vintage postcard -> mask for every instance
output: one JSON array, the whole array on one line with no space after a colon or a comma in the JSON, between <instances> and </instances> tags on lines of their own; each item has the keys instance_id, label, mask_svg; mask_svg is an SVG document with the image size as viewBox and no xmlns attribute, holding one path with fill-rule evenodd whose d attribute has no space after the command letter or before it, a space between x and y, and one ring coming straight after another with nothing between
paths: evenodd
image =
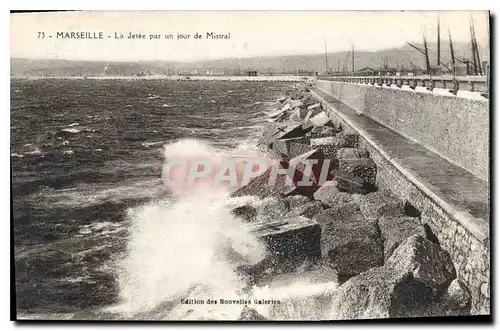
<instances>
[{"instance_id":1,"label":"vintage postcard","mask_svg":"<svg viewBox=\"0 0 500 331\"><path fill-rule=\"evenodd\" d=\"M14 275L11 320L305 321L378 320L414 322L439 319L471 321L490 320L490 13L486 11L64 11L11 13L10 107L12 220L11 231Z\"/></svg>"}]
</instances>

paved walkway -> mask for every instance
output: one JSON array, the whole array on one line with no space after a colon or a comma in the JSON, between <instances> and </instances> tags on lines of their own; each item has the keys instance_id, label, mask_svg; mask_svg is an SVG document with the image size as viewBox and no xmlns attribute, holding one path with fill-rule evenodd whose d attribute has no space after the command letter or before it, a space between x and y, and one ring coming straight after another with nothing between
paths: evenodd
<instances>
[{"instance_id":1,"label":"paved walkway","mask_svg":"<svg viewBox=\"0 0 500 331\"><path fill-rule=\"evenodd\" d=\"M452 163L421 145L407 138L371 119L363 115L359 115L351 108L319 89L314 89L314 93L330 106L331 110L351 126L393 164L397 168L407 176L416 185L449 213L457 219L479 239L488 238L490 217L489 200L489 187L488 183L476 177L462 168Z\"/></svg>"}]
</instances>

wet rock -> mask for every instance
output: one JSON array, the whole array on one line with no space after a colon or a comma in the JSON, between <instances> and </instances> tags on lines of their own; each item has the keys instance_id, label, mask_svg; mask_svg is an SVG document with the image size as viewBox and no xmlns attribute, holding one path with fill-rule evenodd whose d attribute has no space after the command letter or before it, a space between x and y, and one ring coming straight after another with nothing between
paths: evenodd
<instances>
[{"instance_id":1,"label":"wet rock","mask_svg":"<svg viewBox=\"0 0 500 331\"><path fill-rule=\"evenodd\" d=\"M339 171L350 175L362 178L365 183L374 187L376 183L377 167L375 163L372 159L366 158L355 158L351 159L339 159Z\"/></svg>"},{"instance_id":2,"label":"wet rock","mask_svg":"<svg viewBox=\"0 0 500 331\"><path fill-rule=\"evenodd\" d=\"M385 193L381 191L377 191L360 197L360 208L363 215L365 219L372 221L377 221L382 215L387 216L399 216L404 214L404 206L402 202L396 198Z\"/></svg>"},{"instance_id":3,"label":"wet rock","mask_svg":"<svg viewBox=\"0 0 500 331\"><path fill-rule=\"evenodd\" d=\"M306 118L308 112L307 107L302 107L298 108L298 110L300 117L301 120L305 119L305 116Z\"/></svg>"},{"instance_id":4,"label":"wet rock","mask_svg":"<svg viewBox=\"0 0 500 331\"><path fill-rule=\"evenodd\" d=\"M251 179L248 184L239 188L231 193L231 197L252 196L256 196L261 198L270 197L277 197L281 196L281 192L286 183L287 175L279 175L276 177L276 181L273 185L269 185L269 181L272 169L269 168L261 175Z\"/></svg>"},{"instance_id":5,"label":"wet rock","mask_svg":"<svg viewBox=\"0 0 500 331\"><path fill-rule=\"evenodd\" d=\"M337 168L337 163L329 160L325 160L324 154L320 151L316 149L310 151L297 156L289 161L289 165L295 169L294 183L298 183L299 186L304 186L310 182L315 184L316 188L312 191L314 191L321 185L320 181L324 178L321 177L323 171L325 172L324 179L326 180L333 178L335 169ZM310 167L306 166L310 163Z\"/></svg>"},{"instance_id":6,"label":"wet rock","mask_svg":"<svg viewBox=\"0 0 500 331\"><path fill-rule=\"evenodd\" d=\"M334 137L332 136L335 136L337 132L335 128L328 126L317 126L319 127L314 127L309 133L311 138Z\"/></svg>"},{"instance_id":7,"label":"wet rock","mask_svg":"<svg viewBox=\"0 0 500 331\"><path fill-rule=\"evenodd\" d=\"M235 268L235 273L241 277L239 278L249 286L257 285L267 281L272 278L276 271L277 266L274 263L272 256L268 256L255 264L241 264Z\"/></svg>"},{"instance_id":8,"label":"wet rock","mask_svg":"<svg viewBox=\"0 0 500 331\"><path fill-rule=\"evenodd\" d=\"M341 132L337 136L343 138L346 142L346 148L358 148L359 140L359 136L358 134Z\"/></svg>"},{"instance_id":9,"label":"wet rock","mask_svg":"<svg viewBox=\"0 0 500 331\"><path fill-rule=\"evenodd\" d=\"M315 106L311 108L308 108L308 111L304 119L305 124L306 123L309 123L310 118L311 118L323 112L322 106L320 104L319 106Z\"/></svg>"},{"instance_id":10,"label":"wet rock","mask_svg":"<svg viewBox=\"0 0 500 331\"><path fill-rule=\"evenodd\" d=\"M269 114L268 114L270 122L280 122L286 118L290 116L290 110L286 110L284 111L279 111Z\"/></svg>"},{"instance_id":11,"label":"wet rock","mask_svg":"<svg viewBox=\"0 0 500 331\"><path fill-rule=\"evenodd\" d=\"M291 196L286 198L286 199L289 203L290 208L291 210L295 208L301 207L301 206L311 202L311 199L307 197L299 195L295 195L297 196Z\"/></svg>"},{"instance_id":12,"label":"wet rock","mask_svg":"<svg viewBox=\"0 0 500 331\"><path fill-rule=\"evenodd\" d=\"M410 272L403 273L384 267L377 267L369 270L353 277L340 286L333 299L331 315L330 318L335 319L347 320L352 319L376 319L404 317L406 311L419 306L424 302L429 301L430 289L423 284L415 280Z\"/></svg>"},{"instance_id":13,"label":"wet rock","mask_svg":"<svg viewBox=\"0 0 500 331\"><path fill-rule=\"evenodd\" d=\"M255 223L250 227L250 232L258 238L263 241L267 248L269 253L268 261L260 269L264 270L270 266L278 267L283 270L292 270L307 261L314 262L321 258L321 247L320 243L321 237L321 226L315 221L302 216L294 216L292 217L282 218L276 221L269 222Z\"/></svg>"},{"instance_id":14,"label":"wet rock","mask_svg":"<svg viewBox=\"0 0 500 331\"><path fill-rule=\"evenodd\" d=\"M320 112L320 113L314 116L309 118L308 121L313 125L317 127L319 127L323 126L330 121L329 117L328 116L325 112Z\"/></svg>"},{"instance_id":15,"label":"wet rock","mask_svg":"<svg viewBox=\"0 0 500 331\"><path fill-rule=\"evenodd\" d=\"M300 107L301 107L305 104L300 100L291 100L290 103L291 108Z\"/></svg>"},{"instance_id":16,"label":"wet rock","mask_svg":"<svg viewBox=\"0 0 500 331\"><path fill-rule=\"evenodd\" d=\"M264 151L266 151L272 147L272 143L282 134L282 126L272 122L265 124L263 130L262 136L258 139L258 143L257 144L260 149Z\"/></svg>"},{"instance_id":17,"label":"wet rock","mask_svg":"<svg viewBox=\"0 0 500 331\"><path fill-rule=\"evenodd\" d=\"M440 299L440 304L446 316L463 316L470 315L471 303L471 296L470 292L465 284L458 279L454 279L451 283L447 290Z\"/></svg>"},{"instance_id":18,"label":"wet rock","mask_svg":"<svg viewBox=\"0 0 500 331\"><path fill-rule=\"evenodd\" d=\"M277 139L282 139L299 138L304 137L309 130L310 129L304 129L302 125L303 124L299 124L282 130L278 136Z\"/></svg>"},{"instance_id":19,"label":"wet rock","mask_svg":"<svg viewBox=\"0 0 500 331\"><path fill-rule=\"evenodd\" d=\"M378 224L383 242L384 242L384 254L385 260L388 260L398 246L409 237L415 235L419 235L425 238L426 236L426 231L417 218L414 218L403 215L395 216L387 216L383 215L378 220Z\"/></svg>"},{"instance_id":20,"label":"wet rock","mask_svg":"<svg viewBox=\"0 0 500 331\"><path fill-rule=\"evenodd\" d=\"M322 284L305 284L300 286L300 289L305 292L288 294L286 297L280 298L280 304L273 304L269 309L269 317L271 320L290 321L319 321L328 319L328 314L332 298L335 294L336 286L332 283L326 283Z\"/></svg>"},{"instance_id":21,"label":"wet rock","mask_svg":"<svg viewBox=\"0 0 500 331\"><path fill-rule=\"evenodd\" d=\"M307 108L308 110L317 109L317 108L322 109L321 103L315 103L313 104L308 106Z\"/></svg>"},{"instance_id":22,"label":"wet rock","mask_svg":"<svg viewBox=\"0 0 500 331\"><path fill-rule=\"evenodd\" d=\"M284 197L287 197L301 195L307 197L312 197L313 193L317 189L317 185L313 184L312 186L299 186L295 184L290 184L292 185L284 185L282 189L280 191L280 195Z\"/></svg>"},{"instance_id":23,"label":"wet rock","mask_svg":"<svg viewBox=\"0 0 500 331\"><path fill-rule=\"evenodd\" d=\"M364 220L360 212L357 204L352 203L341 203L324 210L317 214L313 219L319 223L322 229L321 240L321 249L323 257L328 262L337 270L339 277L345 279L354 276L371 268L383 265L383 258L382 243L378 231L376 223Z\"/></svg>"},{"instance_id":24,"label":"wet rock","mask_svg":"<svg viewBox=\"0 0 500 331\"><path fill-rule=\"evenodd\" d=\"M249 308L246 304L243 308L239 318L239 321L263 321L267 320L264 316L258 313L254 308Z\"/></svg>"},{"instance_id":25,"label":"wet rock","mask_svg":"<svg viewBox=\"0 0 500 331\"><path fill-rule=\"evenodd\" d=\"M309 144L310 140L309 137L298 137L300 138L279 139L275 140L272 144L272 148L275 152L286 155L290 158L296 156L296 155L292 156L291 153L291 148L292 144L310 145ZM297 150L297 148L296 147L294 150L295 154ZM310 146L308 150L311 150Z\"/></svg>"},{"instance_id":26,"label":"wet rock","mask_svg":"<svg viewBox=\"0 0 500 331\"><path fill-rule=\"evenodd\" d=\"M268 197L263 200L258 210L256 218L257 222L266 222L278 220L290 210L290 206L288 200L282 198Z\"/></svg>"},{"instance_id":27,"label":"wet rock","mask_svg":"<svg viewBox=\"0 0 500 331\"><path fill-rule=\"evenodd\" d=\"M318 149L323 152L326 158L335 158L338 150L342 148L349 147L347 142L343 136L337 136L332 137L312 138L310 142L312 149Z\"/></svg>"},{"instance_id":28,"label":"wet rock","mask_svg":"<svg viewBox=\"0 0 500 331\"><path fill-rule=\"evenodd\" d=\"M290 114L290 120L296 121L300 121L302 117L301 116L300 108L295 108Z\"/></svg>"},{"instance_id":29,"label":"wet rock","mask_svg":"<svg viewBox=\"0 0 500 331\"><path fill-rule=\"evenodd\" d=\"M337 156L336 154L337 159L343 159L362 158L368 158L369 154L367 150L356 148L342 148L337 151Z\"/></svg>"},{"instance_id":30,"label":"wet rock","mask_svg":"<svg viewBox=\"0 0 500 331\"><path fill-rule=\"evenodd\" d=\"M349 194L343 192L339 192L336 186L336 181L328 181L315 192L313 196L315 200L320 201L324 205L330 207L337 205L340 203L347 203L354 202Z\"/></svg>"},{"instance_id":31,"label":"wet rock","mask_svg":"<svg viewBox=\"0 0 500 331\"><path fill-rule=\"evenodd\" d=\"M282 127L282 125L272 122L267 122L263 124L263 130L262 134L263 136L274 135L278 130L278 129Z\"/></svg>"},{"instance_id":32,"label":"wet rock","mask_svg":"<svg viewBox=\"0 0 500 331\"><path fill-rule=\"evenodd\" d=\"M245 205L234 208L230 211L231 213L232 214L248 222L254 221L256 218L258 211L256 208L250 205Z\"/></svg>"},{"instance_id":33,"label":"wet rock","mask_svg":"<svg viewBox=\"0 0 500 331\"><path fill-rule=\"evenodd\" d=\"M412 273L414 278L432 289L434 294L438 294L445 291L456 276L456 272L449 253L444 250L439 246L426 239L425 237L417 235L413 235L402 242L396 249L384 265L388 268L394 269L402 273Z\"/></svg>"},{"instance_id":34,"label":"wet rock","mask_svg":"<svg viewBox=\"0 0 500 331\"><path fill-rule=\"evenodd\" d=\"M308 218L312 218L317 214L323 210L324 208L322 203L318 201L310 201L309 199L309 201L303 204L293 207L290 208L290 211L288 215L303 216Z\"/></svg>"},{"instance_id":35,"label":"wet rock","mask_svg":"<svg viewBox=\"0 0 500 331\"><path fill-rule=\"evenodd\" d=\"M288 157L292 159L298 156L306 153L312 151L312 147L308 144L296 142L291 142L289 146L289 148Z\"/></svg>"},{"instance_id":36,"label":"wet rock","mask_svg":"<svg viewBox=\"0 0 500 331\"><path fill-rule=\"evenodd\" d=\"M365 183L364 179L358 176L355 176L351 174L340 171L336 174L335 179L337 183L337 189L342 192L348 192L352 194L367 194L376 190L376 187Z\"/></svg>"}]
</instances>

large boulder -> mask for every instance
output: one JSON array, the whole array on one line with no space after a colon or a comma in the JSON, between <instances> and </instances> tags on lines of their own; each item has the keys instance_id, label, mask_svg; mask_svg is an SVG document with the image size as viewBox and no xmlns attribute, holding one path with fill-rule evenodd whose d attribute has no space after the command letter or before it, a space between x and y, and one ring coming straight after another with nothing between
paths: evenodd
<instances>
[{"instance_id":1,"label":"large boulder","mask_svg":"<svg viewBox=\"0 0 500 331\"><path fill-rule=\"evenodd\" d=\"M360 158L368 158L370 154L366 150L358 148L342 148L337 151L337 156L336 154L337 159L341 159Z\"/></svg>"},{"instance_id":2,"label":"large boulder","mask_svg":"<svg viewBox=\"0 0 500 331\"><path fill-rule=\"evenodd\" d=\"M308 107L308 111L304 119L305 124L306 123L310 123L309 119L317 115L323 111L321 104L317 103L319 104L315 104Z\"/></svg>"},{"instance_id":3,"label":"large boulder","mask_svg":"<svg viewBox=\"0 0 500 331\"><path fill-rule=\"evenodd\" d=\"M295 272L278 276L273 279L272 283L268 285L270 290L277 289L276 293L281 294L279 297L279 303L271 305L269 309L269 319L274 320L303 320L318 321L327 319L332 299L338 287L337 283L335 270L327 266L323 265L313 269L300 272ZM286 288L286 291L280 291L281 288Z\"/></svg>"},{"instance_id":4,"label":"large boulder","mask_svg":"<svg viewBox=\"0 0 500 331\"><path fill-rule=\"evenodd\" d=\"M319 127L323 126L329 122L330 120L327 114L324 111L314 116L309 118L308 121L314 126Z\"/></svg>"},{"instance_id":5,"label":"large boulder","mask_svg":"<svg viewBox=\"0 0 500 331\"><path fill-rule=\"evenodd\" d=\"M263 124L263 129L262 136L275 135L273 134L277 133L279 128L283 127L283 125L272 122L267 122Z\"/></svg>"},{"instance_id":6,"label":"large boulder","mask_svg":"<svg viewBox=\"0 0 500 331\"><path fill-rule=\"evenodd\" d=\"M320 244L321 236L321 227L317 222L308 218L301 216L292 216L269 222L252 223L249 229L250 233L263 242L266 246L269 253L267 261L260 266L259 270L263 271L270 266L284 270L293 270L299 265L318 261L321 257L321 248Z\"/></svg>"},{"instance_id":7,"label":"large boulder","mask_svg":"<svg viewBox=\"0 0 500 331\"><path fill-rule=\"evenodd\" d=\"M336 181L328 181L321 187L315 192L313 196L316 201L320 201L325 207L334 207L340 204L350 203L354 202L352 195L344 192L339 192L336 186Z\"/></svg>"},{"instance_id":8,"label":"large boulder","mask_svg":"<svg viewBox=\"0 0 500 331\"><path fill-rule=\"evenodd\" d=\"M270 167L261 175L251 179L248 184L241 187L237 189L231 193L231 197L252 196L256 196L261 198L270 197L278 197L282 196L282 191L286 184L288 176L285 174L280 174L276 176L276 180L273 185L269 185L270 176L273 169Z\"/></svg>"},{"instance_id":9,"label":"large boulder","mask_svg":"<svg viewBox=\"0 0 500 331\"><path fill-rule=\"evenodd\" d=\"M319 223L322 229L321 240L321 249L323 258L331 264L337 271L339 276L342 280L354 276L371 268L383 265L383 253L381 240L376 223L364 220L356 203L352 202L350 203L341 203L326 209L315 215L313 219Z\"/></svg>"},{"instance_id":10,"label":"large boulder","mask_svg":"<svg viewBox=\"0 0 500 331\"><path fill-rule=\"evenodd\" d=\"M470 315L471 301L470 293L466 286L462 282L455 278L452 282L445 293L440 297L434 298L430 296L425 300L420 300L417 304L400 308L400 313L401 317L424 317L463 316Z\"/></svg>"},{"instance_id":11,"label":"large boulder","mask_svg":"<svg viewBox=\"0 0 500 331\"><path fill-rule=\"evenodd\" d=\"M347 192L353 194L367 194L376 190L376 187L370 184L366 183L362 177L358 176L342 171L337 171L335 175L335 179L337 183L337 189L342 192Z\"/></svg>"},{"instance_id":12,"label":"large boulder","mask_svg":"<svg viewBox=\"0 0 500 331\"><path fill-rule=\"evenodd\" d=\"M273 122L268 122L264 124L263 129L262 136L258 139L258 143L257 144L260 149L264 151L266 151L272 147L272 143L282 134L283 126L282 124L278 124Z\"/></svg>"},{"instance_id":13,"label":"large boulder","mask_svg":"<svg viewBox=\"0 0 500 331\"><path fill-rule=\"evenodd\" d=\"M354 133L350 133L342 132L338 134L338 137L343 138L346 142L346 146L344 147L351 148L357 148L359 144L359 135Z\"/></svg>"},{"instance_id":14,"label":"large boulder","mask_svg":"<svg viewBox=\"0 0 500 331\"><path fill-rule=\"evenodd\" d=\"M304 105L303 101L299 100L291 100L290 103L291 108L300 107L302 107Z\"/></svg>"},{"instance_id":15,"label":"large boulder","mask_svg":"<svg viewBox=\"0 0 500 331\"><path fill-rule=\"evenodd\" d=\"M321 103L317 102L319 103L314 103L308 106L307 109L309 110L318 109L322 109Z\"/></svg>"},{"instance_id":16,"label":"large boulder","mask_svg":"<svg viewBox=\"0 0 500 331\"><path fill-rule=\"evenodd\" d=\"M258 313L254 308L250 308L246 305L245 305L242 310L242 311L238 320L241 321L263 321L267 320L264 316Z\"/></svg>"},{"instance_id":17,"label":"large boulder","mask_svg":"<svg viewBox=\"0 0 500 331\"><path fill-rule=\"evenodd\" d=\"M248 222L254 221L255 220L258 213L258 209L253 206L248 204L244 205L233 208L230 212L235 216L240 218Z\"/></svg>"},{"instance_id":18,"label":"large boulder","mask_svg":"<svg viewBox=\"0 0 500 331\"><path fill-rule=\"evenodd\" d=\"M291 138L285 139L278 139L272 142L271 145L273 151L288 158L290 158L296 156L296 155L292 156L291 153L291 146L296 144L307 145L309 144L309 138L304 136L304 137ZM311 150L311 147L309 147L308 150ZM296 154L296 149L295 152Z\"/></svg>"},{"instance_id":19,"label":"large boulder","mask_svg":"<svg viewBox=\"0 0 500 331\"><path fill-rule=\"evenodd\" d=\"M312 151L312 147L307 143L301 142L291 141L288 148L288 157L291 159L308 152Z\"/></svg>"},{"instance_id":20,"label":"large boulder","mask_svg":"<svg viewBox=\"0 0 500 331\"><path fill-rule=\"evenodd\" d=\"M277 136L277 139L283 139L300 138L304 137L309 131L309 129L307 129L303 128L302 124L296 124L298 125L291 126L280 130L280 132Z\"/></svg>"},{"instance_id":21,"label":"large boulder","mask_svg":"<svg viewBox=\"0 0 500 331\"><path fill-rule=\"evenodd\" d=\"M408 315L407 311L415 308L421 306L423 302L430 302L431 290L423 284L414 279L411 272L402 273L384 266L384 267L373 268L354 277L342 284L334 296L330 318L343 320L356 319L381 319L402 317Z\"/></svg>"},{"instance_id":22,"label":"large boulder","mask_svg":"<svg viewBox=\"0 0 500 331\"><path fill-rule=\"evenodd\" d=\"M344 158L339 160L339 172L345 173L354 176L358 177L363 179L364 183L369 184L367 185L375 186L376 183L377 167L375 163L372 159L368 158L358 158L348 159Z\"/></svg>"},{"instance_id":23,"label":"large boulder","mask_svg":"<svg viewBox=\"0 0 500 331\"><path fill-rule=\"evenodd\" d=\"M337 132L335 128L330 126L317 126L319 127L315 127L308 133L310 136L310 138L314 138L331 137L335 136Z\"/></svg>"},{"instance_id":24,"label":"large boulder","mask_svg":"<svg viewBox=\"0 0 500 331\"><path fill-rule=\"evenodd\" d=\"M331 162L331 160L326 160L324 155L320 150L314 149L297 156L290 160L289 165L297 170L294 179L294 183L298 183L299 186L307 186L300 183L301 182L312 182L311 186L315 186L314 191L321 185L320 180L328 180L333 178L333 172L336 170L337 166L336 162ZM309 180L303 179L304 175ZM310 163L310 168L306 165ZM323 178L321 176L324 171Z\"/></svg>"},{"instance_id":25,"label":"large boulder","mask_svg":"<svg viewBox=\"0 0 500 331\"><path fill-rule=\"evenodd\" d=\"M346 139L343 136L337 135L332 137L312 138L310 142L312 148L321 150L326 158L336 158L337 151L342 148L349 147Z\"/></svg>"},{"instance_id":26,"label":"large boulder","mask_svg":"<svg viewBox=\"0 0 500 331\"><path fill-rule=\"evenodd\" d=\"M312 200L309 198L305 196L297 195L293 196L290 196L285 199L289 202L290 209L292 210L306 204L311 202Z\"/></svg>"},{"instance_id":27,"label":"large boulder","mask_svg":"<svg viewBox=\"0 0 500 331\"><path fill-rule=\"evenodd\" d=\"M438 245L419 235L413 235L402 242L396 249L384 265L389 268L397 270L401 273L411 273L415 279L433 290L433 294L438 295L445 291L456 276L456 272L449 253L444 250Z\"/></svg>"},{"instance_id":28,"label":"large boulder","mask_svg":"<svg viewBox=\"0 0 500 331\"><path fill-rule=\"evenodd\" d=\"M256 217L257 222L265 222L274 221L279 219L289 211L290 209L289 201L283 198L267 197L262 202L259 207Z\"/></svg>"},{"instance_id":29,"label":"large boulder","mask_svg":"<svg viewBox=\"0 0 500 331\"><path fill-rule=\"evenodd\" d=\"M400 214L401 215L395 215L381 216L378 220L378 224L384 245L384 254L385 260L388 260L398 246L409 237L415 235L419 235L425 238L426 236L426 232L424 228L420 223L418 219Z\"/></svg>"},{"instance_id":30,"label":"large boulder","mask_svg":"<svg viewBox=\"0 0 500 331\"><path fill-rule=\"evenodd\" d=\"M365 219L372 221L377 221L382 215L387 216L400 216L404 214L404 206L402 202L396 198L382 191L378 191L360 197L360 209Z\"/></svg>"},{"instance_id":31,"label":"large boulder","mask_svg":"<svg viewBox=\"0 0 500 331\"><path fill-rule=\"evenodd\" d=\"M303 216L308 218L312 218L317 214L323 210L324 208L322 203L318 201L309 201L305 203L295 207L291 207L289 213L286 215L295 216Z\"/></svg>"},{"instance_id":32,"label":"large boulder","mask_svg":"<svg viewBox=\"0 0 500 331\"><path fill-rule=\"evenodd\" d=\"M458 279L454 279L451 283L446 292L442 296L439 301L442 308L446 316L461 316L470 315L471 303L471 296L470 292L465 284Z\"/></svg>"}]
</instances>

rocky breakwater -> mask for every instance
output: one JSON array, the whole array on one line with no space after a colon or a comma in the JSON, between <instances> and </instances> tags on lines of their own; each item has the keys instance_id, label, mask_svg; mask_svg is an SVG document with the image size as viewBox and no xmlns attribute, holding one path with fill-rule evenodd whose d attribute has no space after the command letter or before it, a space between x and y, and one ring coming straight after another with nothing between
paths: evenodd
<instances>
[{"instance_id":1,"label":"rocky breakwater","mask_svg":"<svg viewBox=\"0 0 500 331\"><path fill-rule=\"evenodd\" d=\"M316 320L385 318L469 315L471 300L468 288L456 278L455 268L448 252L443 249L428 227L421 223L418 215L412 214L399 199L390 192L377 189L377 167L368 152L358 147L358 136L345 131L331 121L319 102L304 87L292 94L277 101L277 111L265 114L269 117L258 145L262 150L278 160L281 172L270 181L274 170L269 169L232 193L234 197L250 195L261 198L260 205L242 205L232 210L233 214L249 223L252 232L266 244L270 254L258 264L240 266L238 272L245 276L249 285L269 286L303 279L315 285L337 283L337 287L320 286L300 296L293 295L270 308L267 319L312 319Z\"/></svg>"}]
</instances>

